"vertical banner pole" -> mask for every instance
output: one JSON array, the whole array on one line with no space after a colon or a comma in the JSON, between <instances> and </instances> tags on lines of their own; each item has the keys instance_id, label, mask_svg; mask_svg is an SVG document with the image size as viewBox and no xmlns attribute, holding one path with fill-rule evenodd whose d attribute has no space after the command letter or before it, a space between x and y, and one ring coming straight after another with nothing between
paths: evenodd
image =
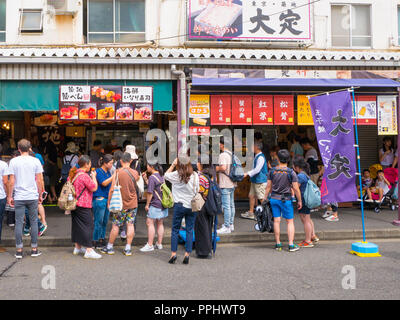
<instances>
[{"instance_id":1,"label":"vertical banner pole","mask_svg":"<svg viewBox=\"0 0 400 320\"><path fill-rule=\"evenodd\" d=\"M355 117L355 135L356 143L357 159L358 169L359 181L359 185L361 201L362 224L363 238L363 242L366 243L365 225L364 208L364 204L362 190L362 180L361 173L360 154L359 149L358 128L358 113L356 109L355 96L354 92L354 88L353 87L351 88L352 96L353 110L353 114Z\"/></svg>"},{"instance_id":2,"label":"vertical banner pole","mask_svg":"<svg viewBox=\"0 0 400 320\"><path fill-rule=\"evenodd\" d=\"M397 102L397 115L398 113L397 125L398 137L397 150L399 149L400 145L400 134L399 130L400 118L400 88L397 88L398 93ZM396 226L400 226L400 205L398 208L398 219L393 221L392 224ZM398 173L398 184L400 181L400 170ZM400 191L398 187L398 199L400 199L399 197L400 195ZM399 162L398 164L398 168L400 168ZM399 151L396 152L399 153Z\"/></svg>"}]
</instances>

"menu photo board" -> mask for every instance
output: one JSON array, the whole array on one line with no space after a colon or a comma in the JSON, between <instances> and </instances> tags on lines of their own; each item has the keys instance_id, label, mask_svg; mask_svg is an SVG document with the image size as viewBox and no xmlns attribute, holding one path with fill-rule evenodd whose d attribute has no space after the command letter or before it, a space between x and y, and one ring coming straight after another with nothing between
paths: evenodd
<instances>
[{"instance_id":1,"label":"menu photo board","mask_svg":"<svg viewBox=\"0 0 400 320\"><path fill-rule=\"evenodd\" d=\"M377 109L376 96L356 96L355 98L356 102L357 122L358 125L376 125L377 123ZM355 124L355 119L354 122Z\"/></svg>"},{"instance_id":2,"label":"menu photo board","mask_svg":"<svg viewBox=\"0 0 400 320\"><path fill-rule=\"evenodd\" d=\"M382 95L377 97L378 119L378 135L397 135L397 106L396 102L397 98L396 96L386 96Z\"/></svg>"},{"instance_id":3,"label":"menu photo board","mask_svg":"<svg viewBox=\"0 0 400 320\"><path fill-rule=\"evenodd\" d=\"M70 85L60 85L59 108L60 120L108 121L136 121L145 122L153 120L153 87L149 86L125 86L103 85L86 86Z\"/></svg>"},{"instance_id":4,"label":"menu photo board","mask_svg":"<svg viewBox=\"0 0 400 320\"><path fill-rule=\"evenodd\" d=\"M210 95L190 95L189 118L189 135L210 135Z\"/></svg>"}]
</instances>

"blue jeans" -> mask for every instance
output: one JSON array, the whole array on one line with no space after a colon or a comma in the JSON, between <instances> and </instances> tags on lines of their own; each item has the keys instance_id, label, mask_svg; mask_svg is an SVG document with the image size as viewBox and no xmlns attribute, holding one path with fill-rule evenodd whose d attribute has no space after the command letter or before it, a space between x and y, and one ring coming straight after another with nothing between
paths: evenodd
<instances>
[{"instance_id":1,"label":"blue jeans","mask_svg":"<svg viewBox=\"0 0 400 320\"><path fill-rule=\"evenodd\" d=\"M0 242L1 240L2 228L2 224L5 210L6 202L6 198L2 199L0 199Z\"/></svg>"},{"instance_id":2,"label":"blue jeans","mask_svg":"<svg viewBox=\"0 0 400 320\"><path fill-rule=\"evenodd\" d=\"M104 198L105 199L99 200L94 199L93 202L94 225L93 241L97 241L100 239L105 239L106 233L107 224L109 219L109 211L107 207L107 205L108 199Z\"/></svg>"},{"instance_id":3,"label":"blue jeans","mask_svg":"<svg viewBox=\"0 0 400 320\"><path fill-rule=\"evenodd\" d=\"M186 238L185 249L188 253L192 252L193 240L193 231L195 222L196 214L195 212L192 212L192 210L184 207L181 203L175 203L173 209L173 217L171 235L171 251L176 253L178 246L178 240L179 232L181 225L183 217L185 217L186 229Z\"/></svg>"},{"instance_id":4,"label":"blue jeans","mask_svg":"<svg viewBox=\"0 0 400 320\"><path fill-rule=\"evenodd\" d=\"M235 211L234 194L234 188L221 188L221 195L222 205L224 216L224 224L227 228L234 224Z\"/></svg>"}]
</instances>

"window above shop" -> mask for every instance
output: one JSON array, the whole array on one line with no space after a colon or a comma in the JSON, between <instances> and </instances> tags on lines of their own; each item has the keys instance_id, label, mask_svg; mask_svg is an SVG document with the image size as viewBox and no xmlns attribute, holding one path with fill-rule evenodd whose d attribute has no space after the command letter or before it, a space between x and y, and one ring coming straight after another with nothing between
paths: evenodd
<instances>
[{"instance_id":1,"label":"window above shop","mask_svg":"<svg viewBox=\"0 0 400 320\"><path fill-rule=\"evenodd\" d=\"M351 48L360 48L371 47L371 5L358 5L342 4L340 5L331 5L331 29L332 47Z\"/></svg>"},{"instance_id":2,"label":"window above shop","mask_svg":"<svg viewBox=\"0 0 400 320\"><path fill-rule=\"evenodd\" d=\"M145 0L87 0L86 29L87 43L136 43L145 41Z\"/></svg>"},{"instance_id":3,"label":"window above shop","mask_svg":"<svg viewBox=\"0 0 400 320\"><path fill-rule=\"evenodd\" d=\"M0 43L3 42L5 42L6 32L6 0L0 0Z\"/></svg>"},{"instance_id":4,"label":"window above shop","mask_svg":"<svg viewBox=\"0 0 400 320\"><path fill-rule=\"evenodd\" d=\"M39 33L43 32L43 14L42 9L22 9L20 12L20 20L19 29L21 33Z\"/></svg>"}]
</instances>

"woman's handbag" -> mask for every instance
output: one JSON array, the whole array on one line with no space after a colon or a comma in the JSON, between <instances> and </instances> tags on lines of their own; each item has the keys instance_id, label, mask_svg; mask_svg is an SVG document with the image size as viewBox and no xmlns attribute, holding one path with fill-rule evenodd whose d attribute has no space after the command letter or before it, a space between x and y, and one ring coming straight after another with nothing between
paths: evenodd
<instances>
[{"instance_id":1,"label":"woman's handbag","mask_svg":"<svg viewBox=\"0 0 400 320\"><path fill-rule=\"evenodd\" d=\"M121 212L123 209L123 205L121 191L121 187L119 183L118 176L118 172L116 175L116 180L112 194L110 201L109 207L109 211L112 213L114 213Z\"/></svg>"},{"instance_id":2,"label":"woman's handbag","mask_svg":"<svg viewBox=\"0 0 400 320\"><path fill-rule=\"evenodd\" d=\"M195 174L194 184L195 191L195 195L193 199L191 201L192 212L200 212L203 207L205 203L204 199L200 192L199 191L199 178L197 173L193 173ZM196 187L197 185L197 189Z\"/></svg>"}]
</instances>

